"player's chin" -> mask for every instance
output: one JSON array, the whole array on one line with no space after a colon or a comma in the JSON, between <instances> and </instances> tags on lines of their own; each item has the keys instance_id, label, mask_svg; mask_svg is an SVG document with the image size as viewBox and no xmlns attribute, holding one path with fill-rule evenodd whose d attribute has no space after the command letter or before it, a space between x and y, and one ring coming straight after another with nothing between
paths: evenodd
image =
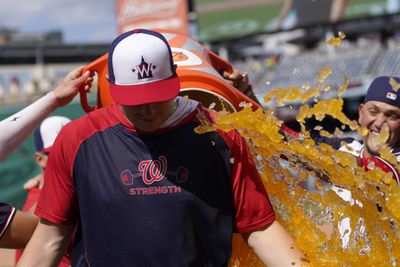
<instances>
[{"instance_id":1,"label":"player's chin","mask_svg":"<svg viewBox=\"0 0 400 267\"><path fill-rule=\"evenodd\" d=\"M140 121L135 124L136 128L144 132L152 132L156 131L160 129L162 123L158 121Z\"/></svg>"},{"instance_id":2,"label":"player's chin","mask_svg":"<svg viewBox=\"0 0 400 267\"><path fill-rule=\"evenodd\" d=\"M379 150L384 146L382 145L378 145L380 146L376 145L370 143L372 143L369 139L366 143L366 148L371 155L375 155L378 156L379 154Z\"/></svg>"}]
</instances>

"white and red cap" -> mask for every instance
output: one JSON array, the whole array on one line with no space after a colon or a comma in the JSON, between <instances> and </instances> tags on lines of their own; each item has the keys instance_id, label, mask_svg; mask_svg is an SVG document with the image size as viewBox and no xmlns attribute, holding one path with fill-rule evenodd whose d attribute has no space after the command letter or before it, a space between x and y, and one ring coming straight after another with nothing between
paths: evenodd
<instances>
[{"instance_id":1,"label":"white and red cap","mask_svg":"<svg viewBox=\"0 0 400 267\"><path fill-rule=\"evenodd\" d=\"M109 50L108 57L108 71L111 96L116 103L123 105L140 105L150 103L166 101L172 99L178 95L180 88L180 83L176 71L176 66L173 61L171 49L167 41L163 35L154 31L142 29L135 29L122 34L114 40Z\"/></svg>"},{"instance_id":2,"label":"white and red cap","mask_svg":"<svg viewBox=\"0 0 400 267\"><path fill-rule=\"evenodd\" d=\"M35 130L34 135L35 146L37 151L48 153L50 150L57 136L61 130L65 125L71 121L69 118L61 116L51 116L42 121L39 127Z\"/></svg>"}]
</instances>

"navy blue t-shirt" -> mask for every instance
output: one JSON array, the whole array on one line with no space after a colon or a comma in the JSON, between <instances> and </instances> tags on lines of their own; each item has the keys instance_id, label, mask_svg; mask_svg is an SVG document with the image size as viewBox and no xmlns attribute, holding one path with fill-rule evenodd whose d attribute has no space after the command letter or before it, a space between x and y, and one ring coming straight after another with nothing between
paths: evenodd
<instances>
[{"instance_id":1,"label":"navy blue t-shirt","mask_svg":"<svg viewBox=\"0 0 400 267\"><path fill-rule=\"evenodd\" d=\"M152 134L140 134L124 120L118 107L112 106L98 112L94 112L64 127L53 147L46 170L46 182L37 206L36 214L52 222L66 224L79 221L72 261L74 266L83 263L82 253L90 266L227 266L231 255L232 234L236 227L239 231L250 231L272 223L274 219L274 213L247 150L242 148L235 149L245 153L242 159L237 158L236 167L232 168L232 158L234 154L220 133L214 132L198 135L193 129L199 125L194 112L176 127ZM254 180L242 173L247 169Z\"/></svg>"}]
</instances>

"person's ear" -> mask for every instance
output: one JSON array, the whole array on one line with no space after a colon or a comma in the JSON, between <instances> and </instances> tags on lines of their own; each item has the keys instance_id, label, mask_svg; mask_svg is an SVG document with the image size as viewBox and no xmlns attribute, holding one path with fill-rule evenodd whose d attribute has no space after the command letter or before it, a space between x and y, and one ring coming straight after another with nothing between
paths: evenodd
<instances>
[{"instance_id":1,"label":"person's ear","mask_svg":"<svg viewBox=\"0 0 400 267\"><path fill-rule=\"evenodd\" d=\"M364 107L365 108L363 103L362 102L359 106L358 115L358 123L360 124L361 121L363 116L364 111Z\"/></svg>"},{"instance_id":2,"label":"person's ear","mask_svg":"<svg viewBox=\"0 0 400 267\"><path fill-rule=\"evenodd\" d=\"M39 152L35 152L34 156L36 161L37 165L42 168L45 168L46 163L45 159L45 155L43 155L43 154Z\"/></svg>"}]
</instances>

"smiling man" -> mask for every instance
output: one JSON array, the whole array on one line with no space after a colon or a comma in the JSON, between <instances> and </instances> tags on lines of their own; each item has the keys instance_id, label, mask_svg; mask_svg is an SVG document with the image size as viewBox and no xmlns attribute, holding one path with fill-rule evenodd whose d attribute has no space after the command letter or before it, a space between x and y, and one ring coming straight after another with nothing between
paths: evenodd
<instances>
[{"instance_id":1,"label":"smiling man","mask_svg":"<svg viewBox=\"0 0 400 267\"><path fill-rule=\"evenodd\" d=\"M371 84L369 88L363 104L360 105L359 110L359 125L368 129L368 133L364 138L364 146L361 152L363 157L375 156L379 156L379 149L384 145L377 140L382 132L385 131L389 134L386 143L392 149L392 153L397 156L397 161L400 162L400 93L398 85L400 82L400 78L394 77L387 77L383 76L375 79Z\"/></svg>"},{"instance_id":2,"label":"smiling man","mask_svg":"<svg viewBox=\"0 0 400 267\"><path fill-rule=\"evenodd\" d=\"M400 78L396 77L381 76L374 79L370 85L363 102L359 107L359 117L358 121L361 126L369 131L363 138L363 143L349 138L344 140L337 138L329 139L324 139L325 142L331 145L335 148L352 154L358 157L360 165L367 170L373 166L392 174L393 179L400 185L400 176L398 168L399 164L393 165L380 156L380 149L386 145L390 147L392 153L400 164L400 93L399 89L400 85ZM350 218L346 217L340 221L338 226L342 242L342 247L346 248L350 246L350 238L355 239L351 226ZM354 201L351 191L342 188L337 186L332 186L332 190L336 192L344 201ZM377 205L379 212L382 207ZM342 146L343 141L348 143Z\"/></svg>"},{"instance_id":3,"label":"smiling man","mask_svg":"<svg viewBox=\"0 0 400 267\"><path fill-rule=\"evenodd\" d=\"M379 152L382 147L386 145L391 149L391 153L396 157L398 164L400 161L400 78L396 77L382 76L374 79L370 85L363 102L359 107L359 117L358 121L361 126L369 131L363 138L363 142L361 143L355 140L351 140L348 144L340 147L340 150L351 153L359 158L361 166L365 166L366 170L371 162L376 166L387 172L391 173L398 184L400 183L400 175L398 170L398 166L394 166L381 157Z\"/></svg>"},{"instance_id":4,"label":"smiling man","mask_svg":"<svg viewBox=\"0 0 400 267\"><path fill-rule=\"evenodd\" d=\"M362 142L349 138L342 139L340 138L331 138L321 137L314 139L318 143L326 143L339 150L350 153L358 157L361 166L368 170L370 163L383 170L392 174L397 183L400 184L400 175L398 169L398 165L394 166L380 156L380 150L383 146L387 146L391 149L391 153L396 157L398 163L400 163L400 77L381 76L374 79L370 84L363 102L359 107L359 125L368 131L366 135L362 138Z\"/></svg>"}]
</instances>

